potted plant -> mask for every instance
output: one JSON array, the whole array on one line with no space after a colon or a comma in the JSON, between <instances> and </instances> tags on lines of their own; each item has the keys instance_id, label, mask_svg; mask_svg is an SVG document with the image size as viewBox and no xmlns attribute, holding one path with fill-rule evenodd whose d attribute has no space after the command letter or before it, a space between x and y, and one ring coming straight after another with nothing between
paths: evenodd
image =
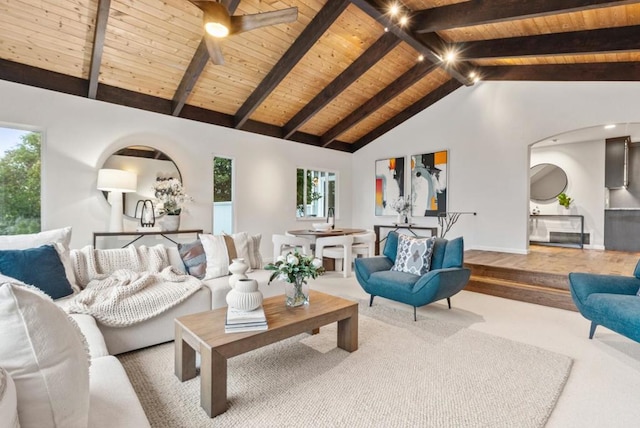
<instances>
[{"instance_id":1,"label":"potted plant","mask_svg":"<svg viewBox=\"0 0 640 428\"><path fill-rule=\"evenodd\" d=\"M566 209L569 209L570 205L573 200L573 199L566 194L566 193L563 192L558 195L557 200L558 198L558 203Z\"/></svg>"},{"instance_id":2,"label":"potted plant","mask_svg":"<svg viewBox=\"0 0 640 428\"><path fill-rule=\"evenodd\" d=\"M158 177L154 183L153 188L156 200L156 208L160 216L166 214L163 224L165 230L170 231L178 230L180 221L180 215L185 204L193 199L185 193L183 186L180 180L176 178L162 178Z\"/></svg>"}]
</instances>

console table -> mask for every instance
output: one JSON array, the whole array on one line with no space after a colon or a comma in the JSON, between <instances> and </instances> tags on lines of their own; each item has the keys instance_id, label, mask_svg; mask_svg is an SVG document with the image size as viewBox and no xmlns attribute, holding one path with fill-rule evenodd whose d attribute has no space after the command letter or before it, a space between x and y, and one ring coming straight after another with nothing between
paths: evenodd
<instances>
[{"instance_id":1,"label":"console table","mask_svg":"<svg viewBox=\"0 0 640 428\"><path fill-rule=\"evenodd\" d=\"M430 236L437 236L438 227L421 226L410 224L397 224L395 225L375 225L373 226L376 237L375 248L375 254L379 255L380 251L379 250L380 243L384 242L386 236L381 239L380 234L381 229L391 229L391 231L407 230L414 236L420 236L413 231L418 230L425 230L430 232Z\"/></svg>"},{"instance_id":2,"label":"console table","mask_svg":"<svg viewBox=\"0 0 640 428\"><path fill-rule=\"evenodd\" d=\"M577 234L578 242L573 241L569 242L565 240L554 241L550 236L548 241L530 240L530 244L553 246L560 246L576 248L584 248L584 242L585 238L584 229L584 215L565 215L559 214L555 215L542 214L530 215L530 221L535 221L537 227L537 220L542 219L570 220L569 221L575 220L579 222L579 232L567 232L563 231L551 232L549 233L564 234L570 237Z\"/></svg>"},{"instance_id":3,"label":"console table","mask_svg":"<svg viewBox=\"0 0 640 428\"><path fill-rule=\"evenodd\" d=\"M188 230L168 231L157 231L141 232L137 231L123 232L93 232L93 247L96 248L96 242L98 237L119 237L128 236L132 237L131 240L121 247L121 249L133 243L146 236L160 236L177 245L179 243L170 237L171 236L186 234L194 234L197 240L198 235L203 233L203 229L192 229Z\"/></svg>"}]
</instances>

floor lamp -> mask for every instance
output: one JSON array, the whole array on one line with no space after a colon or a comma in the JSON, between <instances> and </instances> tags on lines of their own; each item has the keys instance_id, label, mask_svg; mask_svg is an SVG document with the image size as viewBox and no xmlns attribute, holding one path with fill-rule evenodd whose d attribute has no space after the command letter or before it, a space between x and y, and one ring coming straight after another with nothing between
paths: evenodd
<instances>
[{"instance_id":1,"label":"floor lamp","mask_svg":"<svg viewBox=\"0 0 640 428\"><path fill-rule=\"evenodd\" d=\"M123 193L134 192L137 190L137 176L133 172L115 169L100 169L98 173L97 188L99 190L110 192L109 197L109 201L111 205L111 214L110 219L109 232L123 232Z\"/></svg>"}]
</instances>

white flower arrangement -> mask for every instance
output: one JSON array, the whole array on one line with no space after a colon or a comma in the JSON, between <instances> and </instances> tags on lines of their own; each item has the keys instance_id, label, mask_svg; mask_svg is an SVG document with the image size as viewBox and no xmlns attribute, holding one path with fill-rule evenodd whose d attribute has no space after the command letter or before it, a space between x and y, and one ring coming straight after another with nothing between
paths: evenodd
<instances>
[{"instance_id":1,"label":"white flower arrangement","mask_svg":"<svg viewBox=\"0 0 640 428\"><path fill-rule=\"evenodd\" d=\"M299 281L307 282L305 280L310 277L314 279L325 272L320 259L302 255L296 250L292 253L284 255L279 255L274 263L271 263L265 266L265 270L270 270L275 271L270 275L269 284L276 278L286 282L293 283Z\"/></svg>"},{"instance_id":2,"label":"white flower arrangement","mask_svg":"<svg viewBox=\"0 0 640 428\"><path fill-rule=\"evenodd\" d=\"M185 193L183 186L180 180L176 178L157 178L152 188L154 190L156 206L158 214L179 215L181 212L185 204L193 200L190 196Z\"/></svg>"},{"instance_id":3,"label":"white flower arrangement","mask_svg":"<svg viewBox=\"0 0 640 428\"><path fill-rule=\"evenodd\" d=\"M401 197L389 203L389 207L395 211L399 214L403 214L405 215L410 211L412 206L412 202L411 198L408 194L407 196Z\"/></svg>"}]
</instances>

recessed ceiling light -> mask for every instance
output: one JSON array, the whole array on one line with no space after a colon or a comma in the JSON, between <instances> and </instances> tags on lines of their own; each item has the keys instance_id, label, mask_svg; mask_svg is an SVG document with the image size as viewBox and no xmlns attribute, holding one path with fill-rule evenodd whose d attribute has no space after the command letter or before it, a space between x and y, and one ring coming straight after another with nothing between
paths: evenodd
<instances>
[{"instance_id":1,"label":"recessed ceiling light","mask_svg":"<svg viewBox=\"0 0 640 428\"><path fill-rule=\"evenodd\" d=\"M386 26L384 29L384 32L388 32L389 30Z\"/></svg>"},{"instance_id":2,"label":"recessed ceiling light","mask_svg":"<svg viewBox=\"0 0 640 428\"><path fill-rule=\"evenodd\" d=\"M445 55L445 61L449 63L453 62L457 59L456 58L457 55L455 51L451 50L452 51L448 51Z\"/></svg>"},{"instance_id":3,"label":"recessed ceiling light","mask_svg":"<svg viewBox=\"0 0 640 428\"><path fill-rule=\"evenodd\" d=\"M605 124L604 129L612 129L616 127L616 125L614 124L608 124L610 125L606 125Z\"/></svg>"},{"instance_id":4,"label":"recessed ceiling light","mask_svg":"<svg viewBox=\"0 0 640 428\"><path fill-rule=\"evenodd\" d=\"M417 59L420 62L424 61L424 55L420 54Z\"/></svg>"},{"instance_id":5,"label":"recessed ceiling light","mask_svg":"<svg viewBox=\"0 0 640 428\"><path fill-rule=\"evenodd\" d=\"M473 80L473 83L476 83L480 81L480 77L476 75L472 80Z\"/></svg>"},{"instance_id":6,"label":"recessed ceiling light","mask_svg":"<svg viewBox=\"0 0 640 428\"><path fill-rule=\"evenodd\" d=\"M407 24L409 20L407 16L405 15L404 15L400 18L399 22L401 26L403 26Z\"/></svg>"},{"instance_id":7,"label":"recessed ceiling light","mask_svg":"<svg viewBox=\"0 0 640 428\"><path fill-rule=\"evenodd\" d=\"M393 3L389 8L389 12L391 16L396 16L400 11L400 7L397 3Z\"/></svg>"},{"instance_id":8,"label":"recessed ceiling light","mask_svg":"<svg viewBox=\"0 0 640 428\"><path fill-rule=\"evenodd\" d=\"M469 73L469 77L472 79L473 79L478 75L474 72L476 71L472 71Z\"/></svg>"}]
</instances>

